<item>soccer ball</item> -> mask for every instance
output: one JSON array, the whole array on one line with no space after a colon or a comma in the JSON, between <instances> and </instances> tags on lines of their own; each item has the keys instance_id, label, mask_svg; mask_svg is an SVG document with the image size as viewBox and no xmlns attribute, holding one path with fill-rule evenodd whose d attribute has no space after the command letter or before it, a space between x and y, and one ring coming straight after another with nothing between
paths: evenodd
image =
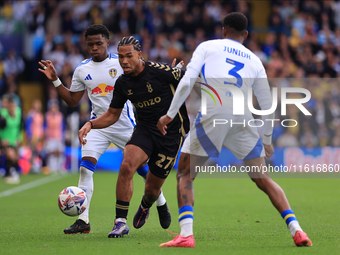
<instances>
[{"instance_id":1,"label":"soccer ball","mask_svg":"<svg viewBox=\"0 0 340 255\"><path fill-rule=\"evenodd\" d=\"M78 187L72 186L71 186L62 190L59 195L58 200L58 205L61 211L65 214L69 216L77 216L83 213L86 209L88 205L88 202L86 194L83 190Z\"/></svg>"}]
</instances>

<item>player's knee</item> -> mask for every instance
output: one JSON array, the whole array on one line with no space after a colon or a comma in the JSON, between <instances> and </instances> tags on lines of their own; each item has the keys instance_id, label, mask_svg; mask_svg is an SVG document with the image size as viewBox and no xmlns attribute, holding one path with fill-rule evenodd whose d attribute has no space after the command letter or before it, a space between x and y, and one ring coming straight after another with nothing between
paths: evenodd
<instances>
[{"instance_id":1,"label":"player's knee","mask_svg":"<svg viewBox=\"0 0 340 255\"><path fill-rule=\"evenodd\" d=\"M267 190L269 185L270 185L270 182L273 181L269 178L252 178L252 180L256 183L257 187L264 191L266 191Z\"/></svg>"},{"instance_id":2,"label":"player's knee","mask_svg":"<svg viewBox=\"0 0 340 255\"><path fill-rule=\"evenodd\" d=\"M177 176L177 180L181 179L182 178L190 178L190 165L183 164L179 164L178 167Z\"/></svg>"},{"instance_id":3,"label":"player's knee","mask_svg":"<svg viewBox=\"0 0 340 255\"><path fill-rule=\"evenodd\" d=\"M123 161L121 164L120 168L119 173L120 176L126 178L132 178L133 175L136 169L134 169L131 163L132 162L127 161Z\"/></svg>"}]
</instances>

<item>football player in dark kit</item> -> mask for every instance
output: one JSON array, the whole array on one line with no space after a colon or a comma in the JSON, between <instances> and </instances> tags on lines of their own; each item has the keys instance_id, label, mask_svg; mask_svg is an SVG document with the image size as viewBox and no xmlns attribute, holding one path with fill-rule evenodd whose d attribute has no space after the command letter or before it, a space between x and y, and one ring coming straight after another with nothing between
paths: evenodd
<instances>
[{"instance_id":1,"label":"football player in dark kit","mask_svg":"<svg viewBox=\"0 0 340 255\"><path fill-rule=\"evenodd\" d=\"M137 109L137 124L132 135L125 148L116 187L116 212L115 225L107 237L120 237L130 232L126 222L130 200L132 196L133 188L132 178L138 166L148 160L150 170L147 176L144 195L133 221L133 227L138 228L143 226L148 217L150 208L159 195L163 184L174 164L183 141L183 136L189 131L189 120L184 103L174 119L167 127L167 133L164 137L158 130L156 126L159 118L166 113L170 105L177 86L184 73L181 69L162 64L141 60L141 47L138 40L132 36L122 38L118 45L119 62L125 73L117 79L110 107L102 116L85 124L79 132L79 140L82 145L86 143L86 135L91 129L100 129L112 125L118 120L125 102L129 99ZM171 224L171 217L166 204L163 208L158 206L157 210L165 210L158 215L169 215L160 219L161 226L166 229Z\"/></svg>"}]
</instances>

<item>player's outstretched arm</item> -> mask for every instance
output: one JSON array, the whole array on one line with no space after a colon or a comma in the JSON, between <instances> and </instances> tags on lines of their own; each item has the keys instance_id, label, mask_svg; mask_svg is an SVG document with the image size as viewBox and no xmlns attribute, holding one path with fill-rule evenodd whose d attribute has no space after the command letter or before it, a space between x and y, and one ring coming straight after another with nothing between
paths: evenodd
<instances>
[{"instance_id":1,"label":"player's outstretched arm","mask_svg":"<svg viewBox=\"0 0 340 255\"><path fill-rule=\"evenodd\" d=\"M166 135L167 124L169 124L173 119L168 116L168 115L164 115L158 120L157 127L162 134L165 135Z\"/></svg>"},{"instance_id":2,"label":"player's outstretched arm","mask_svg":"<svg viewBox=\"0 0 340 255\"><path fill-rule=\"evenodd\" d=\"M57 90L60 95L67 104L71 107L76 107L84 94L85 90L83 91L72 92L67 88L64 86L59 86L62 85L62 84L58 77L55 69L53 63L49 60L41 60L38 64L42 67L38 69L38 70L46 75L47 78L53 83Z\"/></svg>"},{"instance_id":3,"label":"player's outstretched arm","mask_svg":"<svg viewBox=\"0 0 340 255\"><path fill-rule=\"evenodd\" d=\"M92 129L99 129L108 127L112 125L116 122L117 122L119 118L123 108L118 109L116 108L109 107L109 109L97 119L91 120L85 123L78 133L78 137L79 139L80 145L82 145L86 144L86 139L85 139L87 135L90 131Z\"/></svg>"}]
</instances>

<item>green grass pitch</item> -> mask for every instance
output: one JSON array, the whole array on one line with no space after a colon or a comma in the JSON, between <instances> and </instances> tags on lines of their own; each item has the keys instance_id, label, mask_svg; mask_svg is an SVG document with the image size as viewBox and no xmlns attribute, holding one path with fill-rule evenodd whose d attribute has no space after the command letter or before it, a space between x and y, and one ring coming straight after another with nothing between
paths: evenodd
<instances>
[{"instance_id":1,"label":"green grass pitch","mask_svg":"<svg viewBox=\"0 0 340 255\"><path fill-rule=\"evenodd\" d=\"M60 191L67 186L78 185L78 174L68 174L59 179L7 196L3 195L5 191L31 183L38 179L53 178L40 175L22 176L21 185L6 185L0 179L0 254L35 254L160 254L340 254L340 222L339 217L340 179L299 178L295 179L275 179L285 191L287 196L303 230L307 232L313 243L313 247L295 247L289 231L281 217L271 204L267 196L263 193L248 179L195 179L194 232L197 246L193 249L183 248L159 248L158 244L172 239L169 233L160 227L156 208L152 208L148 222L140 229L133 229L132 219L139 205L144 189L144 181L136 174L134 178L134 192L130 205L128 220L131 235L118 239L108 239L107 235L113 226L117 173L97 171L94 176L95 191L92 199L90 215L91 230L90 234L65 235L62 230L71 225L77 218L64 215L60 212L57 205L57 198ZM165 182L163 190L172 214L172 224L168 230L179 233L175 172L173 171Z\"/></svg>"}]
</instances>

